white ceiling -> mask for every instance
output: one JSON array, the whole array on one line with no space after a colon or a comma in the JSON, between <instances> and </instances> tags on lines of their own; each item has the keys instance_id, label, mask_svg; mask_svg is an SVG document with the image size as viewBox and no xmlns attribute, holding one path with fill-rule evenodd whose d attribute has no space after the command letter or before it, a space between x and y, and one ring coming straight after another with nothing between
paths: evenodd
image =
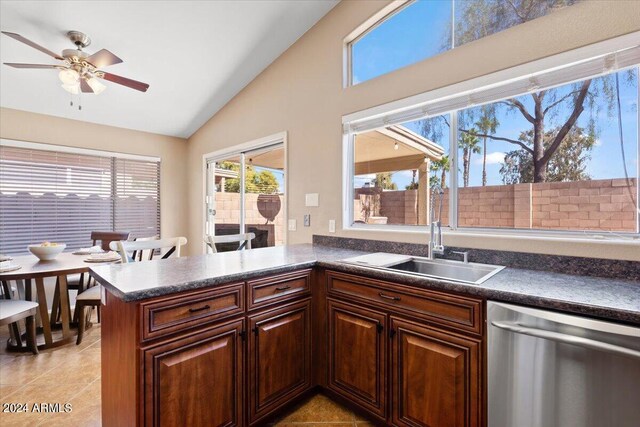
<instances>
[{"instance_id":1,"label":"white ceiling","mask_svg":"<svg viewBox=\"0 0 640 427\"><path fill-rule=\"evenodd\" d=\"M330 10L338 1L330 0L186 1L0 1L0 28L4 31L15 32L55 52L74 47L65 35L68 30L81 30L91 36L92 44L84 50L91 53L106 47L125 62L104 68L109 72L151 84L148 93L143 93L109 82L107 90L99 95L89 94L82 96L82 111L70 107L71 96L62 89L55 70L37 69L16 69L0 65L0 105L4 107L174 136L187 137L193 133ZM58 61L3 34L0 38L0 61L5 62L52 64Z\"/></svg>"}]
</instances>

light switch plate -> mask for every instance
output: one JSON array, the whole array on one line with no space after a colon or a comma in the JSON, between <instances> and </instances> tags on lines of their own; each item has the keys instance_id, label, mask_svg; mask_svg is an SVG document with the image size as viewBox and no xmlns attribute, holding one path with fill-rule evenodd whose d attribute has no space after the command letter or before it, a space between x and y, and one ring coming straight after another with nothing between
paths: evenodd
<instances>
[{"instance_id":1,"label":"light switch plate","mask_svg":"<svg viewBox=\"0 0 640 427\"><path fill-rule=\"evenodd\" d=\"M335 224L336 226L335 220L329 220L329 232L331 233L335 233Z\"/></svg>"},{"instance_id":2,"label":"light switch plate","mask_svg":"<svg viewBox=\"0 0 640 427\"><path fill-rule=\"evenodd\" d=\"M305 206L308 207L318 207L319 205L319 197L318 193L307 193L309 194L305 194Z\"/></svg>"},{"instance_id":3,"label":"light switch plate","mask_svg":"<svg viewBox=\"0 0 640 427\"><path fill-rule=\"evenodd\" d=\"M295 219L289 219L288 222L288 231L296 231L297 224Z\"/></svg>"},{"instance_id":4,"label":"light switch plate","mask_svg":"<svg viewBox=\"0 0 640 427\"><path fill-rule=\"evenodd\" d=\"M304 226L306 227L310 227L310 214L305 214L304 217Z\"/></svg>"}]
</instances>

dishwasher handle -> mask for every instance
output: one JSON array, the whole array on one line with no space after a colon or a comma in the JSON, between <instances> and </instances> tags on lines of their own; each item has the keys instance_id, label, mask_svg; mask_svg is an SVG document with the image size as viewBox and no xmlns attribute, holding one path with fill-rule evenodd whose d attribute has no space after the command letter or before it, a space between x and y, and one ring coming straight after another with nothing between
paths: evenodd
<instances>
[{"instance_id":1,"label":"dishwasher handle","mask_svg":"<svg viewBox=\"0 0 640 427\"><path fill-rule=\"evenodd\" d=\"M640 351L629 348L587 338L536 328L524 326L517 323L511 322L492 321L491 324L498 328L512 332L550 340L591 349L603 351L620 355L633 357L640 359Z\"/></svg>"}]
</instances>

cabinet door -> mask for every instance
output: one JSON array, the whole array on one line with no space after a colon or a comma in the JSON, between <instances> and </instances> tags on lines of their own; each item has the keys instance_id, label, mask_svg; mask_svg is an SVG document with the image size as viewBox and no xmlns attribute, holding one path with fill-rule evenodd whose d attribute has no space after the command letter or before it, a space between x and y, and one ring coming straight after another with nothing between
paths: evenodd
<instances>
[{"instance_id":1,"label":"cabinet door","mask_svg":"<svg viewBox=\"0 0 640 427\"><path fill-rule=\"evenodd\" d=\"M221 326L200 332L184 338L167 342L143 351L145 379L145 426L243 426L242 416L243 380L243 352L244 320L239 320Z\"/></svg>"},{"instance_id":2,"label":"cabinet door","mask_svg":"<svg viewBox=\"0 0 640 427\"><path fill-rule=\"evenodd\" d=\"M328 306L329 320L329 372L328 385L330 389L382 418L386 418L386 408L385 404L386 384L385 380L387 343L385 331L386 317L384 313L358 307L335 301L329 300Z\"/></svg>"},{"instance_id":3,"label":"cabinet door","mask_svg":"<svg viewBox=\"0 0 640 427\"><path fill-rule=\"evenodd\" d=\"M480 341L470 339L415 324L392 317L391 321L392 373L392 417L394 425L405 426L456 427L481 425L481 397Z\"/></svg>"},{"instance_id":4,"label":"cabinet door","mask_svg":"<svg viewBox=\"0 0 640 427\"><path fill-rule=\"evenodd\" d=\"M310 299L300 303L293 304L249 317L251 333L249 343L249 383L250 387L249 404L250 422L253 423L267 415L310 387L310 348L311 344L310 327Z\"/></svg>"}]
</instances>

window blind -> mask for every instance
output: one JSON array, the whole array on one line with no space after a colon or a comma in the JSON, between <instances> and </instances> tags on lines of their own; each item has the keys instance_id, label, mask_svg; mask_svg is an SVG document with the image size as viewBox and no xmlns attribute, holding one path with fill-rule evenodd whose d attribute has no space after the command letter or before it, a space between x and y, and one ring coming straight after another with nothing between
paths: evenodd
<instances>
[{"instance_id":1,"label":"window blind","mask_svg":"<svg viewBox=\"0 0 640 427\"><path fill-rule=\"evenodd\" d=\"M114 229L131 232L131 238L148 237L159 235L160 225L160 170L157 162L141 161L117 158L115 162L114 211Z\"/></svg>"},{"instance_id":2,"label":"window blind","mask_svg":"<svg viewBox=\"0 0 640 427\"><path fill-rule=\"evenodd\" d=\"M582 80L596 77L640 64L640 45L563 66L557 67L537 73L533 73L509 80L444 96L435 95L433 99L399 110L362 119L344 123L343 130L345 134L363 132L383 127L431 117L474 106L481 105Z\"/></svg>"},{"instance_id":3,"label":"window blind","mask_svg":"<svg viewBox=\"0 0 640 427\"><path fill-rule=\"evenodd\" d=\"M28 254L27 245L47 241L67 244L67 250L91 245L90 235L92 231L131 231L133 236L159 235L159 162L133 160L68 152L32 149L2 144L0 148L0 253L12 255ZM144 229L126 218L144 218L149 218L154 230L145 222ZM138 203L131 202L132 196L137 202L153 191L155 196ZM118 191L118 182L124 182L122 190Z\"/></svg>"}]
</instances>

